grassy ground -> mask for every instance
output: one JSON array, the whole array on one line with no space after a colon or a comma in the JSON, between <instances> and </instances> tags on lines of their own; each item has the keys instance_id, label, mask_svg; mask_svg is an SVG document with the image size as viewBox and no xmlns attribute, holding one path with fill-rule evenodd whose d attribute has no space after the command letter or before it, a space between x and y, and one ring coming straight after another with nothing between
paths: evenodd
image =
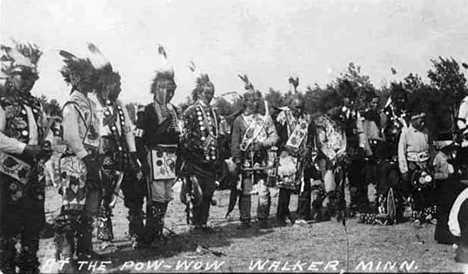
<instances>
[{"instance_id":1,"label":"grassy ground","mask_svg":"<svg viewBox=\"0 0 468 274\"><path fill-rule=\"evenodd\" d=\"M450 246L437 244L433 238L435 226L430 224L417 229L408 223L391 226L372 226L357 223L356 219L348 220L346 228L335 221L312 224L306 227L277 227L275 220L277 197L273 197L273 203L271 208L270 229L261 229L255 224L247 231L240 231L235 228L239 225L237 208L230 219L224 219L227 209L229 191L220 191L215 193L215 197L218 202L217 206L212 207L210 218L211 225L216 229L218 233L207 235L196 235L190 232L185 222L184 206L176 199L170 204L167 215L166 225L175 235L166 230L169 240L164 246L150 250L132 250L127 235L127 212L123 205L123 201L118 201L114 214L115 243L118 248L117 252L103 253L105 259L93 268L86 264L82 265L96 273L169 272L254 272L258 271L267 272L343 272L463 272L468 270L468 265L456 264L453 259L455 250ZM48 268L53 259L53 239L41 240L40 255L44 272L54 272L58 268ZM47 210L51 211L58 208L59 200L55 190L49 190L47 194ZM258 260L264 263L262 269L251 267ZM290 209L295 210L297 203L297 198L293 196ZM252 216L255 216L256 200L254 195L255 204L252 208ZM47 217L52 218L56 212ZM213 267L218 263L218 268Z\"/></svg>"}]
</instances>

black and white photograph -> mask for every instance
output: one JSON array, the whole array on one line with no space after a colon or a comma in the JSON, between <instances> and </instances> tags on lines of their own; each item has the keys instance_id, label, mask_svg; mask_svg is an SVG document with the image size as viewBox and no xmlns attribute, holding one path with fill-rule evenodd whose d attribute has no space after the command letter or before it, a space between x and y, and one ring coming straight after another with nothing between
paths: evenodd
<instances>
[{"instance_id":1,"label":"black and white photograph","mask_svg":"<svg viewBox=\"0 0 468 274\"><path fill-rule=\"evenodd\" d=\"M21 273L284 273L468 273L468 0L24 0L0 0L0 274Z\"/></svg>"}]
</instances>

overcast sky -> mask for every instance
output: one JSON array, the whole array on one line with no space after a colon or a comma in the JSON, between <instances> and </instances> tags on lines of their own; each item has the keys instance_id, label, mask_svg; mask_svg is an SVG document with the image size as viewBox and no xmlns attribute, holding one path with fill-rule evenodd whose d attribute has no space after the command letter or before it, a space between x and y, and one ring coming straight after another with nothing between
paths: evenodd
<instances>
[{"instance_id":1,"label":"overcast sky","mask_svg":"<svg viewBox=\"0 0 468 274\"><path fill-rule=\"evenodd\" d=\"M45 52L39 64L40 78L33 91L37 95L43 94L57 99L63 103L69 91L58 72L62 64L57 51L62 48L78 55L86 54L86 42L92 42L96 44L122 75L122 99L127 102L134 101L146 103L151 99L149 92L150 82L159 63L157 44L164 45L175 70L178 87L174 100L175 104L181 102L194 87L194 79L187 66L189 60L193 60L199 68L208 73L215 84L217 93L232 91L243 91L243 85L236 74L247 74L258 89L265 91L270 87L284 91L288 89L287 78L291 75L300 77L300 89L313 84L325 85L345 70L349 62L354 62L362 67L362 71L369 76L375 85L380 86L391 75L390 68L394 67L402 78L411 72L426 76L426 71L431 67L430 59L439 56L451 56L458 60L468 61L468 1L460 0L407 0L403 1L351 0L334 1L314 0L132 0L1 0L0 32L2 43L9 43L9 38L38 43Z\"/></svg>"}]
</instances>

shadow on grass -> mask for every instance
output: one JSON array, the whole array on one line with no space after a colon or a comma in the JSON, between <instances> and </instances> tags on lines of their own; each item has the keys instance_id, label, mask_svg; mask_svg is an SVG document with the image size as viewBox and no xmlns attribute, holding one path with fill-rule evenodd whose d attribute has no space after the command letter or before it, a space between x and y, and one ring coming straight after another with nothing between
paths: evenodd
<instances>
[{"instance_id":1,"label":"shadow on grass","mask_svg":"<svg viewBox=\"0 0 468 274\"><path fill-rule=\"evenodd\" d=\"M119 268L126 262L132 261L137 262L142 262L162 260L177 256L182 253L186 253L182 257L193 258L201 258L207 256L215 258L220 257L229 256L229 254L225 254L223 250L227 249L235 240L240 238L253 239L274 232L273 228L275 227L276 222L270 219L271 228L265 229L261 229L257 223L252 223L252 227L248 229L242 230L237 229L239 222L233 221L222 222L222 224L214 227L215 233L194 233L190 231L185 231L178 234L168 234L166 241L159 246L153 247L146 249L132 249L131 244L129 240L114 242L119 250L106 254L102 254L104 260L108 260L112 262L111 268ZM196 248L203 247L201 252Z\"/></svg>"}]
</instances>

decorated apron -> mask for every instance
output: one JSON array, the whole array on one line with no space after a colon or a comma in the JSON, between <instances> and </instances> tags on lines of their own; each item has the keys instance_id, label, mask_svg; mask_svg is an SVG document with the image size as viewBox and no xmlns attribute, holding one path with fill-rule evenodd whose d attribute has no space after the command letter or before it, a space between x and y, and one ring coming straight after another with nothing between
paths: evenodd
<instances>
[{"instance_id":1,"label":"decorated apron","mask_svg":"<svg viewBox=\"0 0 468 274\"><path fill-rule=\"evenodd\" d=\"M304 160L296 156L302 150L306 148L309 121L308 116L299 120L295 119L290 111L284 111L288 128L288 139L285 146L285 150L280 155L278 170L278 187L293 190L298 190L302 185L304 164Z\"/></svg>"},{"instance_id":2,"label":"decorated apron","mask_svg":"<svg viewBox=\"0 0 468 274\"><path fill-rule=\"evenodd\" d=\"M67 211L67 210L74 211L83 211L86 200L86 190L85 185L87 174L85 163L75 155L71 150L67 150L63 155L60 161L61 187L59 191L62 195L62 210ZM89 154L96 154L99 146L99 136L96 128L97 126L90 122L90 125L86 127L86 132L82 142ZM85 113L83 111L77 103L71 102L74 105L85 125L88 125ZM91 122L96 121L96 117L92 117ZM93 115L91 113L87 115Z\"/></svg>"}]
</instances>

